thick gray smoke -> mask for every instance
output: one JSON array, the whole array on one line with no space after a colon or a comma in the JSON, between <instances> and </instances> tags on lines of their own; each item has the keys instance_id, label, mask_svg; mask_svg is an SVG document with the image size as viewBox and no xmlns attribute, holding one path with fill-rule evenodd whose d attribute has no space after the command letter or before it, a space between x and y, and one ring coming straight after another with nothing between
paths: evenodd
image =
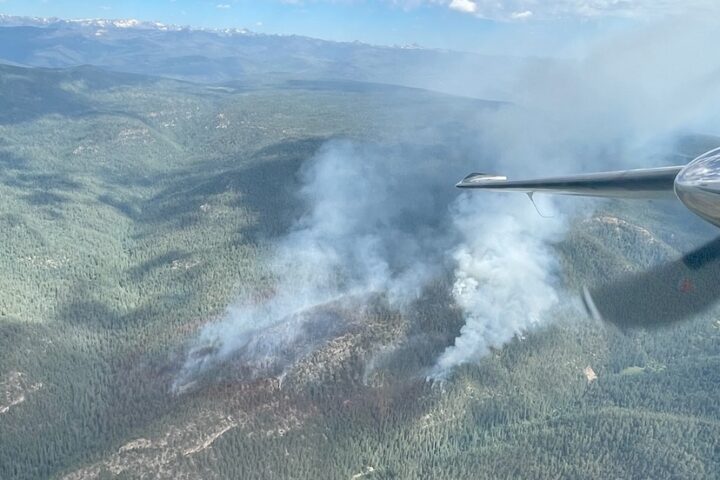
<instances>
[{"instance_id":1,"label":"thick gray smoke","mask_svg":"<svg viewBox=\"0 0 720 480\"><path fill-rule=\"evenodd\" d=\"M450 271L453 278L451 296L466 320L459 337L439 357L431 375L442 378L456 365L473 361L527 329L548 319L546 314L562 295L550 243L561 237L566 221L560 211L550 219L539 216L525 197L459 193L451 187L459 173L489 167L517 176L658 165L654 154L676 134L691 130L717 134L720 103L720 60L708 46L715 43L715 26L674 18L673 22L602 42L582 59L539 63L516 81L514 105L481 113L467 129L478 135L459 149L457 132L437 132L440 138L454 139L447 149L468 154L441 159L428 155L421 148L366 146L345 142L330 142L303 168L300 198L308 212L275 247L272 262L277 282L274 293L262 303L241 302L228 309L224 319L203 329L188 356L176 385L181 385L198 373L231 357L257 375L277 375L333 337L353 328L357 314L370 300L386 302L389 308L401 310L416 300L430 281ZM540 206L548 214L556 209L548 202Z\"/></svg>"}]
</instances>

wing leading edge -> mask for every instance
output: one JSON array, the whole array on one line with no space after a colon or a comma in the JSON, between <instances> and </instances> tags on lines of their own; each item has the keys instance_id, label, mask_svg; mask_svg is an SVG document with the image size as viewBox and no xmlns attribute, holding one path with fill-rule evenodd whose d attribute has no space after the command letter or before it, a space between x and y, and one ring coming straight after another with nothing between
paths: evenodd
<instances>
[{"instance_id":1,"label":"wing leading edge","mask_svg":"<svg viewBox=\"0 0 720 480\"><path fill-rule=\"evenodd\" d=\"M570 195L602 197L655 198L673 195L674 182L677 175L684 166L671 166L667 167L615 171L526 180L509 180L504 176L475 173L468 175L455 186L459 188L471 188L504 191L515 191L529 193L548 193Z\"/></svg>"}]
</instances>

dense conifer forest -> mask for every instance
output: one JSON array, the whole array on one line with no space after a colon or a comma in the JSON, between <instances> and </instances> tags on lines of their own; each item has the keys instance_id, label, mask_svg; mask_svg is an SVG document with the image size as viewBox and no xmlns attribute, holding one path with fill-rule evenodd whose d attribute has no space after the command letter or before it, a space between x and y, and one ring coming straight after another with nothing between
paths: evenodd
<instances>
[{"instance_id":1,"label":"dense conifer forest","mask_svg":"<svg viewBox=\"0 0 720 480\"><path fill-rule=\"evenodd\" d=\"M501 108L496 104L413 89L339 81L217 87L110 72L89 67L55 70L4 66L0 68L0 462L0 479L92 478L717 478L720 467L720 405L715 401L720 383L720 322L715 310L661 329L625 330L588 319L571 292L550 314L553 320L525 333L476 362L459 367L444 381L427 381L423 373L458 334L463 322L448 295L449 279L437 278L414 311L399 313L380 300L355 311L339 311L338 315L358 316L351 329L301 359L284 375L241 379L242 366L230 359L181 392L171 388L191 339L202 326L217 319L239 295L263 297L278 281L267 263L270 247L304 212L296 195L302 166L331 138L398 147L411 142L420 167L440 157L470 154L456 139L471 138L477 113ZM563 291L576 292L585 284L670 259L712 237L712 232L680 209L663 204L613 202L576 214L566 236L555 243ZM699 137L680 145L689 154L700 153L716 139ZM390 344L396 347L376 369L367 365ZM449 172L458 179L468 172Z\"/></svg>"}]
</instances>

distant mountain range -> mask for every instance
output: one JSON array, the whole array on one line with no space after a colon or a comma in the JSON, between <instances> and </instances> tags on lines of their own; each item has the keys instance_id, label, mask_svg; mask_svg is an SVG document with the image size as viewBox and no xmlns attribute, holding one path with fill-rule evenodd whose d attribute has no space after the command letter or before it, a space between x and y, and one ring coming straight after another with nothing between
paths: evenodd
<instances>
[{"instance_id":1,"label":"distant mountain range","mask_svg":"<svg viewBox=\"0 0 720 480\"><path fill-rule=\"evenodd\" d=\"M214 30L170 25L131 19L113 20L100 19L64 20L53 18L34 18L0 15L0 62L20 66L61 68L85 65L92 65L123 72L146 74L204 83L245 82L257 84L291 80L350 80L394 84L482 98L507 99L503 80L516 74L530 60L419 48L375 46L356 42L335 42L300 36L259 34L243 29Z\"/></svg>"},{"instance_id":2,"label":"distant mountain range","mask_svg":"<svg viewBox=\"0 0 720 480\"><path fill-rule=\"evenodd\" d=\"M226 29L212 29L197 27L175 25L158 22L145 21L134 19L102 19L98 18L78 19L63 19L55 17L36 17L16 16L0 14L0 26L12 27L21 26L51 27L60 28L121 29L176 31L190 30L197 31L208 31L226 35L241 34L255 34L249 30L232 28Z\"/></svg>"}]
</instances>

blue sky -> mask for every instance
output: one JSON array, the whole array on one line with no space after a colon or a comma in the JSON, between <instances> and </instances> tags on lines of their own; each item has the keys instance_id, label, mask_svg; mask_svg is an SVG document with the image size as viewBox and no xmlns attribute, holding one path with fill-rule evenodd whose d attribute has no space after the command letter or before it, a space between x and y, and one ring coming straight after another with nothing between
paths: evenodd
<instances>
[{"instance_id":1,"label":"blue sky","mask_svg":"<svg viewBox=\"0 0 720 480\"><path fill-rule=\"evenodd\" d=\"M556 55L570 55L609 31L625 28L659 15L674 14L683 9L709 9L717 0L630 0L622 2L609 0L329 0L0 0L0 12L13 15L52 16L63 18L134 18L175 24L209 27L239 27L267 33L299 34L326 39L348 41L356 40L378 44L419 44L424 46L496 54L543 55L553 51Z\"/></svg>"}]
</instances>

